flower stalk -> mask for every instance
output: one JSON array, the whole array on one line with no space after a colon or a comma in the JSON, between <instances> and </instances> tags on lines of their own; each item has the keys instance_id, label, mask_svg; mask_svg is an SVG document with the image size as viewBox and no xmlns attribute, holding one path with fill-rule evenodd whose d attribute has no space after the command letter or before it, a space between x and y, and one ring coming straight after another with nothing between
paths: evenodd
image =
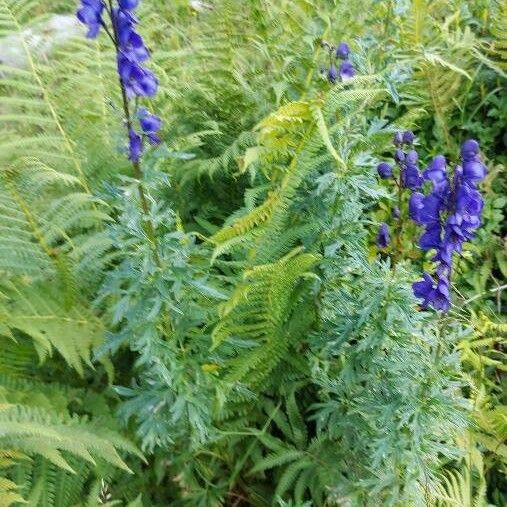
<instances>
[{"instance_id":1,"label":"flower stalk","mask_svg":"<svg viewBox=\"0 0 507 507\"><path fill-rule=\"evenodd\" d=\"M87 38L96 38L102 27L115 46L118 70L118 78L121 92L122 104L129 143L128 150L138 188L139 198L143 214L147 217L142 225L153 249L154 258L157 266L161 267L161 261L158 253L156 235L154 225L149 218L150 212L145 190L142 182L143 174L140 159L144 149L143 143L145 137L151 144L159 144L160 140L157 134L161 126L161 119L144 109L138 111L141 133L137 132L134 118L137 108L132 112L130 106L131 98L150 97L155 94L158 86L158 81L151 71L140 65L149 58L149 53L142 38L135 29L137 22L133 12L139 4L139 0L107 0L107 4L102 0L81 0L81 5L77 12L78 19L88 27ZM103 16L105 10L110 20L111 30L104 21Z\"/></svg>"}]
</instances>

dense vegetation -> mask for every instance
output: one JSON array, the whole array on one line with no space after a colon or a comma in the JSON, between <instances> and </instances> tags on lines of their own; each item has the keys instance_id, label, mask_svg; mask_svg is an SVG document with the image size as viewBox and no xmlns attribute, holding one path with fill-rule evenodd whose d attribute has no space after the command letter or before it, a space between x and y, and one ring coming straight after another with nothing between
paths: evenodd
<instances>
[{"instance_id":1,"label":"dense vegetation","mask_svg":"<svg viewBox=\"0 0 507 507\"><path fill-rule=\"evenodd\" d=\"M91 41L82 35L65 40L43 55L31 36L52 14L74 14L77 4L61 0L0 0L0 46L18 45L23 64L0 63L0 505L57 506L368 506L500 507L507 504L507 411L505 407L506 282L507 268L504 221L507 132L507 5L497 0L208 0L143 0L136 11L140 31L150 50L148 66L159 79L157 94L139 101L163 119L160 145L146 147L138 168L129 159L114 45L104 32ZM413 130L421 171L439 153L455 168L463 141L477 139L488 174L478 186L485 202L480 229L453 260L450 311L424 309L411 289L425 271L434 272L433 254L418 247L421 227L408 218L408 196L377 174L377 164L394 159L393 134ZM355 76L342 81L330 68L330 46L347 41ZM400 204L404 230L384 249L376 238L381 222L397 229L391 209Z\"/></svg>"}]
</instances>

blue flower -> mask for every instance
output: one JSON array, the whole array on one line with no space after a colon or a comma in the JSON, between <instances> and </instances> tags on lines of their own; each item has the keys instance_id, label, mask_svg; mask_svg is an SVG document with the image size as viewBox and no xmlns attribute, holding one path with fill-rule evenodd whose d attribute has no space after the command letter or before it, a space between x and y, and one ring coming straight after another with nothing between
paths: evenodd
<instances>
[{"instance_id":1,"label":"blue flower","mask_svg":"<svg viewBox=\"0 0 507 507\"><path fill-rule=\"evenodd\" d=\"M333 64L331 64L330 68L329 68L327 76L329 81L334 84L336 81L338 77L338 71L337 67Z\"/></svg>"},{"instance_id":2,"label":"blue flower","mask_svg":"<svg viewBox=\"0 0 507 507\"><path fill-rule=\"evenodd\" d=\"M406 155L406 163L409 164L416 165L418 161L418 155L416 151L414 150L410 150Z\"/></svg>"},{"instance_id":3,"label":"blue flower","mask_svg":"<svg viewBox=\"0 0 507 507\"><path fill-rule=\"evenodd\" d=\"M440 222L440 212L443 207L442 201L438 195L434 194L430 194L427 196L419 192L414 192L409 199L409 215L418 225L431 225Z\"/></svg>"},{"instance_id":4,"label":"blue flower","mask_svg":"<svg viewBox=\"0 0 507 507\"><path fill-rule=\"evenodd\" d=\"M380 248L385 248L389 245L390 241L389 228L387 224L383 223L382 223L379 229L379 231L376 240L377 246Z\"/></svg>"},{"instance_id":5,"label":"blue flower","mask_svg":"<svg viewBox=\"0 0 507 507\"><path fill-rule=\"evenodd\" d=\"M463 160L473 160L479 153L480 147L477 141L473 139L469 139L462 144L461 149L461 156Z\"/></svg>"},{"instance_id":6,"label":"blue flower","mask_svg":"<svg viewBox=\"0 0 507 507\"><path fill-rule=\"evenodd\" d=\"M419 240L419 245L423 250L438 249L441 245L441 236L442 228L440 222L435 222L427 225L424 232L421 236Z\"/></svg>"},{"instance_id":7,"label":"blue flower","mask_svg":"<svg viewBox=\"0 0 507 507\"><path fill-rule=\"evenodd\" d=\"M129 99L138 96L146 96L151 97L156 93L158 86L158 81L151 71L139 65L149 58L149 53L142 38L136 31L137 20L133 15L131 11L138 5L138 1L130 0L125 0L120 3L120 9L115 9L113 13L113 21L116 26L116 31L119 45L117 58L118 70Z\"/></svg>"},{"instance_id":8,"label":"blue flower","mask_svg":"<svg viewBox=\"0 0 507 507\"><path fill-rule=\"evenodd\" d=\"M386 179L390 178L392 175L392 166L385 162L383 162L379 164L378 163L377 170L378 173L381 178Z\"/></svg>"},{"instance_id":9,"label":"blue flower","mask_svg":"<svg viewBox=\"0 0 507 507\"><path fill-rule=\"evenodd\" d=\"M95 38L99 33L102 23L102 13L104 8L104 4L102 0L81 0L81 5L76 14L79 21L88 26L88 31L86 35L89 38Z\"/></svg>"},{"instance_id":10,"label":"blue flower","mask_svg":"<svg viewBox=\"0 0 507 507\"><path fill-rule=\"evenodd\" d=\"M413 190L418 190L422 186L423 182L423 178L418 169L417 165L418 159L418 155L415 150L411 150L405 155L404 159L404 163L400 161L401 173L401 182L403 187Z\"/></svg>"},{"instance_id":11,"label":"blue flower","mask_svg":"<svg viewBox=\"0 0 507 507\"><path fill-rule=\"evenodd\" d=\"M416 190L420 189L423 183L423 178L418 169L416 165L407 163L401 170L401 182L403 187L408 188L412 190Z\"/></svg>"},{"instance_id":12,"label":"blue flower","mask_svg":"<svg viewBox=\"0 0 507 507\"><path fill-rule=\"evenodd\" d=\"M349 60L345 60L340 66L339 70L339 74L343 82L354 77L356 73L356 72L352 64Z\"/></svg>"},{"instance_id":13,"label":"blue flower","mask_svg":"<svg viewBox=\"0 0 507 507\"><path fill-rule=\"evenodd\" d=\"M424 207L424 203L425 195L419 192L415 192L410 196L409 203L409 215L412 220L419 224L423 224L421 217L421 212Z\"/></svg>"},{"instance_id":14,"label":"blue flower","mask_svg":"<svg viewBox=\"0 0 507 507\"><path fill-rule=\"evenodd\" d=\"M112 20L115 25L118 38L118 42L121 49L127 44L131 33L135 31L135 27L137 20L131 12L124 10L118 9L114 9L112 15L113 19Z\"/></svg>"},{"instance_id":15,"label":"blue flower","mask_svg":"<svg viewBox=\"0 0 507 507\"><path fill-rule=\"evenodd\" d=\"M393 137L393 144L398 147L402 145L403 141L403 136L402 132L399 132L399 131L395 133Z\"/></svg>"},{"instance_id":16,"label":"blue flower","mask_svg":"<svg viewBox=\"0 0 507 507\"><path fill-rule=\"evenodd\" d=\"M485 178L486 172L486 168L482 162L477 160L465 160L462 167L463 171L463 179L469 183L474 184L480 181Z\"/></svg>"},{"instance_id":17,"label":"blue flower","mask_svg":"<svg viewBox=\"0 0 507 507\"><path fill-rule=\"evenodd\" d=\"M343 42L342 42L337 46L336 51L336 57L341 59L344 60L348 59L350 53L350 49L347 43Z\"/></svg>"},{"instance_id":18,"label":"blue flower","mask_svg":"<svg viewBox=\"0 0 507 507\"><path fill-rule=\"evenodd\" d=\"M138 5L139 4L139 0L119 0L119 5L121 9L126 10L131 10L135 9Z\"/></svg>"},{"instance_id":19,"label":"blue flower","mask_svg":"<svg viewBox=\"0 0 507 507\"><path fill-rule=\"evenodd\" d=\"M439 277L436 284L430 274L423 272L423 281L415 282L412 286L414 295L418 298L423 300L421 305L424 309L430 306L438 310L447 311L450 306L450 302L449 279L444 275Z\"/></svg>"},{"instance_id":20,"label":"blue flower","mask_svg":"<svg viewBox=\"0 0 507 507\"><path fill-rule=\"evenodd\" d=\"M437 310L448 311L450 307L450 302L449 279L447 276L441 276L438 280L437 285L433 294L431 303L433 307Z\"/></svg>"},{"instance_id":21,"label":"blue flower","mask_svg":"<svg viewBox=\"0 0 507 507\"><path fill-rule=\"evenodd\" d=\"M449 189L449 183L446 171L446 161L445 157L441 155L437 155L431 162L426 170L423 174L424 178L432 182L433 186L433 192L443 195L447 193Z\"/></svg>"},{"instance_id":22,"label":"blue flower","mask_svg":"<svg viewBox=\"0 0 507 507\"><path fill-rule=\"evenodd\" d=\"M129 160L134 162L138 162L143 150L142 139L140 135L136 133L133 129L129 129Z\"/></svg>"},{"instance_id":23,"label":"blue flower","mask_svg":"<svg viewBox=\"0 0 507 507\"><path fill-rule=\"evenodd\" d=\"M425 272L423 274L423 280L412 284L413 291L415 296L423 300L422 304L423 308L427 308L431 301L433 297L434 291L434 283L433 279L429 273Z\"/></svg>"},{"instance_id":24,"label":"blue flower","mask_svg":"<svg viewBox=\"0 0 507 507\"><path fill-rule=\"evenodd\" d=\"M409 202L409 215L417 224L425 226L425 230L419 241L419 245L422 249L427 250L440 247L441 238L441 228L440 215L443 205L441 198L435 194L431 194L427 196L419 192L416 192L411 195Z\"/></svg>"},{"instance_id":25,"label":"blue flower","mask_svg":"<svg viewBox=\"0 0 507 507\"><path fill-rule=\"evenodd\" d=\"M400 149L396 149L395 151L394 158L395 160L398 164L405 161L405 153Z\"/></svg>"},{"instance_id":26,"label":"blue flower","mask_svg":"<svg viewBox=\"0 0 507 507\"><path fill-rule=\"evenodd\" d=\"M403 132L402 140L403 138L403 143L409 145L413 144L413 143L415 139L415 134L411 131L404 131L406 132Z\"/></svg>"},{"instance_id":27,"label":"blue flower","mask_svg":"<svg viewBox=\"0 0 507 507\"><path fill-rule=\"evenodd\" d=\"M121 78L126 90L127 95L130 99L136 96L146 96L150 97L156 94L158 86L158 81L154 74L149 70L142 67L136 62L131 60L121 53L118 57L118 70Z\"/></svg>"},{"instance_id":28,"label":"blue flower","mask_svg":"<svg viewBox=\"0 0 507 507\"><path fill-rule=\"evenodd\" d=\"M139 119L141 127L144 133L148 138L152 144L159 144L161 141L157 134L160 129L162 124L162 120L157 116L152 114L145 108L140 108L138 114Z\"/></svg>"},{"instance_id":29,"label":"blue flower","mask_svg":"<svg viewBox=\"0 0 507 507\"><path fill-rule=\"evenodd\" d=\"M430 305L437 310L446 311L450 308L450 294L449 287L453 253L461 252L464 242L473 239L476 229L481 225L481 215L484 204L482 196L475 185L485 177L486 169L479 156L479 144L474 140L468 140L461 146L462 166L457 165L451 185L447 176L445 158L440 155L434 158L424 173L425 178L433 183L432 193L426 197L420 193L413 194L410 200L410 216L416 223L427 226L420 240L420 247L427 250L434 248L436 253L432 260L438 263L437 269L438 283L429 289L429 280L426 276L423 282L413 284L414 294L423 300L423 306ZM446 214L445 221L441 216Z\"/></svg>"},{"instance_id":30,"label":"blue flower","mask_svg":"<svg viewBox=\"0 0 507 507\"><path fill-rule=\"evenodd\" d=\"M456 215L460 216L464 220L470 223L474 222L475 223L482 211L484 203L481 195L479 191L467 185L461 185L457 191L456 202Z\"/></svg>"},{"instance_id":31,"label":"blue flower","mask_svg":"<svg viewBox=\"0 0 507 507\"><path fill-rule=\"evenodd\" d=\"M133 30L132 30L125 34L124 39L124 43L121 48L122 54L130 60L139 63L143 62L149 58L149 53L147 49L141 36Z\"/></svg>"},{"instance_id":32,"label":"blue flower","mask_svg":"<svg viewBox=\"0 0 507 507\"><path fill-rule=\"evenodd\" d=\"M117 69L125 103L126 116L125 120L128 127L128 154L131 161L137 163L143 152L143 141L145 136L153 144L161 143L158 133L161 127L161 119L144 108L139 109L138 119L142 130L142 135L134 130L128 101L134 98L143 97L152 97L158 89L158 80L152 71L140 65L150 58L149 52L141 36L136 30L138 21L132 12L139 6L139 0L118 0L113 8L106 11L109 15L112 26L112 32L116 51ZM87 37L96 37L102 25L105 26L102 16L105 6L104 0L81 0L81 5L77 12L78 19L89 27Z\"/></svg>"}]
</instances>

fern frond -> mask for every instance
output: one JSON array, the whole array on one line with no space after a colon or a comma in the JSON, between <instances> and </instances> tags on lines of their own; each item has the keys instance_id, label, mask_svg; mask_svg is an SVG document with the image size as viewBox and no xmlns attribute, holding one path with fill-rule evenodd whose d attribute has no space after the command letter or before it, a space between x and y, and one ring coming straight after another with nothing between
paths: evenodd
<instances>
[{"instance_id":1,"label":"fern frond","mask_svg":"<svg viewBox=\"0 0 507 507\"><path fill-rule=\"evenodd\" d=\"M97 458L126 471L131 471L118 454L118 450L126 451L141 456L134 446L113 432L74 417L64 417L39 408L17 405L4 405L0 410L0 447L17 449L26 455L39 455L61 468L74 472L62 453L69 453L93 464Z\"/></svg>"},{"instance_id":2,"label":"fern frond","mask_svg":"<svg viewBox=\"0 0 507 507\"><path fill-rule=\"evenodd\" d=\"M25 38L27 34L22 30L30 19L29 12L34 9L34 3L30 0L0 0L0 36L6 37L13 34L18 37L26 56L31 86L17 87L14 83L21 73L27 80L27 72L14 71L10 76L10 83L0 83L0 108L10 116L11 120L6 124L9 134L0 144L1 161L7 162L18 159L20 153L40 157L42 152L46 154L48 161L56 161L50 152L60 153L62 146L72 171L79 180L84 190L89 194L90 188L79 156L75 150L73 144L64 128L50 95L49 90L42 77L42 69L44 65L36 61ZM22 91L25 94L21 103L16 104L8 98L8 93L13 85L18 92L18 101ZM34 114L26 114L24 107L29 105Z\"/></svg>"},{"instance_id":3,"label":"fern frond","mask_svg":"<svg viewBox=\"0 0 507 507\"><path fill-rule=\"evenodd\" d=\"M86 306L76 303L69 308L62 299L60 294L44 284L30 283L24 283L20 280L16 285L6 280L0 284L0 321L11 330L18 330L31 337L41 358L51 353L54 347L74 369L83 374L83 363L90 365L90 353L93 347L97 346L102 340L104 332L103 323Z\"/></svg>"},{"instance_id":4,"label":"fern frond","mask_svg":"<svg viewBox=\"0 0 507 507\"><path fill-rule=\"evenodd\" d=\"M256 266L244 274L244 282L236 290L229 301L222 305L220 320L213 331L212 338L215 346L228 339L252 340L255 346L248 352L242 351L241 355L231 360L229 370L225 378L227 382L236 382L255 383L265 378L282 359L291 342L291 338L287 333L286 323L297 305L295 298L296 288L302 278L306 277L317 259L314 255L301 253L296 250L291 254L272 264Z\"/></svg>"},{"instance_id":5,"label":"fern frond","mask_svg":"<svg viewBox=\"0 0 507 507\"><path fill-rule=\"evenodd\" d=\"M491 31L494 37L494 40L491 46L491 50L495 59L499 59L498 64L502 69L507 70L507 5L501 0L493 0L491 11Z\"/></svg>"},{"instance_id":6,"label":"fern frond","mask_svg":"<svg viewBox=\"0 0 507 507\"><path fill-rule=\"evenodd\" d=\"M0 477L0 507L8 507L14 504L19 503L25 503L23 497L15 491L19 488L14 482L5 478Z\"/></svg>"}]
</instances>

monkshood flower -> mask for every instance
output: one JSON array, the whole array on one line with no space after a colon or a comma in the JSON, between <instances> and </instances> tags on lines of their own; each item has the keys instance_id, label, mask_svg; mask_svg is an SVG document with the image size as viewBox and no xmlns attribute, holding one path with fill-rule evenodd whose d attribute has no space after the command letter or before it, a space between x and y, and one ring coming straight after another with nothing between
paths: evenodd
<instances>
[{"instance_id":1,"label":"monkshood flower","mask_svg":"<svg viewBox=\"0 0 507 507\"><path fill-rule=\"evenodd\" d=\"M142 137L131 128L128 133L129 137L129 160L134 162L138 162L142 153L143 149Z\"/></svg>"},{"instance_id":2,"label":"monkshood flower","mask_svg":"<svg viewBox=\"0 0 507 507\"><path fill-rule=\"evenodd\" d=\"M420 189L424 180L418 169L418 154L413 148L407 152L405 152L401 149L403 145L412 146L415 140L415 134L411 131L397 132L394 137L393 141L397 148L394 157L400 169L400 183L403 187L414 191Z\"/></svg>"},{"instance_id":3,"label":"monkshood flower","mask_svg":"<svg viewBox=\"0 0 507 507\"><path fill-rule=\"evenodd\" d=\"M413 190L418 190L423 185L423 178L418 169L418 153L414 150L410 150L407 154L399 155L400 160L398 163L401 170L401 183L403 187Z\"/></svg>"},{"instance_id":4,"label":"monkshood flower","mask_svg":"<svg viewBox=\"0 0 507 507\"><path fill-rule=\"evenodd\" d=\"M342 81L345 81L354 77L356 73L355 69L352 64L349 60L345 60L340 66L339 70L339 74Z\"/></svg>"},{"instance_id":5,"label":"monkshood flower","mask_svg":"<svg viewBox=\"0 0 507 507\"><path fill-rule=\"evenodd\" d=\"M420 172L418 166L418 155L412 146L415 140L415 135L410 131L396 132L393 138L393 142L395 149L393 157L396 163L395 167L386 162L381 162L377 167L377 172L380 178L388 180L391 179L397 188L398 201L391 214L393 220L397 220L397 225L395 229L395 247L393 251L393 262L396 262L396 258L401 252L401 248L402 244L401 235L403 228L403 220L401 211L404 201L403 193L404 189L409 189L413 191L417 191L421 188L424 181L423 176ZM420 198L424 197L421 193L420 197L416 196L411 206L411 213L419 215L420 210L424 207ZM433 238L426 239L436 241L434 237L439 231L432 230ZM404 151L405 146L409 147L408 151ZM377 239L377 245L381 244Z\"/></svg>"},{"instance_id":6,"label":"monkshood flower","mask_svg":"<svg viewBox=\"0 0 507 507\"><path fill-rule=\"evenodd\" d=\"M144 134L148 137L149 141L153 144L159 144L161 141L157 134L160 129L162 124L162 120L157 116L152 114L145 108L140 108L138 114L140 125Z\"/></svg>"},{"instance_id":7,"label":"monkshood flower","mask_svg":"<svg viewBox=\"0 0 507 507\"><path fill-rule=\"evenodd\" d=\"M421 306L424 308L431 306L437 310L446 311L450 308L450 297L449 282L448 278L441 277L436 284L430 274L424 272L422 281L413 284L413 292L416 297L423 300Z\"/></svg>"},{"instance_id":8,"label":"monkshood flower","mask_svg":"<svg viewBox=\"0 0 507 507\"><path fill-rule=\"evenodd\" d=\"M347 60L349 56L350 52L350 49L347 43L343 42L342 42L337 45L335 54L337 58L339 58L343 60Z\"/></svg>"},{"instance_id":9,"label":"monkshood flower","mask_svg":"<svg viewBox=\"0 0 507 507\"><path fill-rule=\"evenodd\" d=\"M404 132L395 132L393 139L393 143L396 148L394 155L394 159L399 168L399 177L396 182L403 188L407 188L414 191L420 189L424 181L423 177L418 168L418 153L413 149L406 152L402 149L404 145L412 146L415 139L415 134L411 131ZM380 177L386 179L392 175L387 176L387 168L381 163L377 168Z\"/></svg>"},{"instance_id":10,"label":"monkshood flower","mask_svg":"<svg viewBox=\"0 0 507 507\"><path fill-rule=\"evenodd\" d=\"M139 0L116 0L110 9L106 8L103 0L81 0L81 5L77 12L78 19L89 27L87 37L96 37L102 25L113 41L116 49L117 68L126 112L126 122L129 142L128 153L129 159L137 164L143 152L143 139L146 138L153 144L161 143L158 134L161 127L161 119L149 112L144 108L140 108L137 112L138 126L134 121L135 111L131 113L129 102L134 98L155 96L158 88L158 80L152 71L143 66L150 56L142 37L137 31L138 20L134 15L134 11L139 5ZM109 14L112 31L108 30L103 18L104 10ZM139 131L135 130L140 127Z\"/></svg>"},{"instance_id":11,"label":"monkshood flower","mask_svg":"<svg viewBox=\"0 0 507 507\"><path fill-rule=\"evenodd\" d=\"M403 144L410 145L412 145L415 139L415 134L411 131L405 131L402 136L402 138Z\"/></svg>"},{"instance_id":12,"label":"monkshood flower","mask_svg":"<svg viewBox=\"0 0 507 507\"><path fill-rule=\"evenodd\" d=\"M118 56L118 70L128 98L140 97L144 96L151 97L155 95L158 87L158 81L153 73L149 70L141 67L137 62L132 60L121 52Z\"/></svg>"},{"instance_id":13,"label":"monkshood flower","mask_svg":"<svg viewBox=\"0 0 507 507\"><path fill-rule=\"evenodd\" d=\"M394 134L393 139L393 143L396 147L400 147L403 143L403 133L398 131Z\"/></svg>"},{"instance_id":14,"label":"monkshood flower","mask_svg":"<svg viewBox=\"0 0 507 507\"><path fill-rule=\"evenodd\" d=\"M390 241L389 227L386 223L382 223L380 226L378 234L376 239L376 243L379 248L385 248L389 245Z\"/></svg>"},{"instance_id":15,"label":"monkshood flower","mask_svg":"<svg viewBox=\"0 0 507 507\"><path fill-rule=\"evenodd\" d=\"M339 77L342 82L353 78L356 74L355 68L349 59L350 49L347 43L343 42L339 43L336 47L325 41L321 42L322 47L328 50L329 54L330 64L327 70L327 80L333 84L335 84ZM336 59L343 60L337 68Z\"/></svg>"},{"instance_id":16,"label":"monkshood flower","mask_svg":"<svg viewBox=\"0 0 507 507\"><path fill-rule=\"evenodd\" d=\"M135 9L138 5L139 4L139 0L119 0L119 5L121 9L127 10L131 10Z\"/></svg>"},{"instance_id":17,"label":"monkshood flower","mask_svg":"<svg viewBox=\"0 0 507 507\"><path fill-rule=\"evenodd\" d=\"M328 71L327 76L329 81L334 84L336 81L338 77L338 70L335 64L331 64Z\"/></svg>"},{"instance_id":18,"label":"monkshood flower","mask_svg":"<svg viewBox=\"0 0 507 507\"><path fill-rule=\"evenodd\" d=\"M432 189L429 195L418 193L413 194L410 200L409 214L417 224L426 226L419 243L423 250L435 249L436 253L432 260L437 262L436 281L429 273L424 273L422 281L413 284L413 290L416 297L422 299L423 308L432 307L437 310L446 311L450 308L450 293L449 289L452 270L453 252L461 252L464 242L473 239L476 229L481 225L481 215L484 203L476 184L484 178L486 169L479 156L479 143L474 140L467 140L461 147L462 165L458 165L450 183L446 170L446 162L444 157L440 155L434 158L424 173L424 178L432 183Z\"/></svg>"},{"instance_id":19,"label":"monkshood flower","mask_svg":"<svg viewBox=\"0 0 507 507\"><path fill-rule=\"evenodd\" d=\"M78 20L88 27L88 31L86 35L89 38L96 38L99 32L102 24L102 15L104 8L104 4L103 0L81 0L81 4L76 13Z\"/></svg>"},{"instance_id":20,"label":"monkshood flower","mask_svg":"<svg viewBox=\"0 0 507 507\"><path fill-rule=\"evenodd\" d=\"M122 4L126 6L137 6L138 2L130 1L120 2L120 8L113 11L113 21L118 40L117 57L118 72L126 91L128 98L147 96L150 97L156 94L158 86L158 81L153 73L141 65L144 62L149 58L149 53L142 38L136 31L137 20L133 15L132 11L135 7L126 7L122 8Z\"/></svg>"},{"instance_id":21,"label":"monkshood flower","mask_svg":"<svg viewBox=\"0 0 507 507\"><path fill-rule=\"evenodd\" d=\"M419 246L424 250L428 250L432 248L437 248L440 244L440 238L442 230L440 214L444 208L444 204L440 196L433 193L427 196L419 192L416 192L410 196L409 205L409 215L417 224L425 226L425 230L419 241Z\"/></svg>"},{"instance_id":22,"label":"monkshood flower","mask_svg":"<svg viewBox=\"0 0 507 507\"><path fill-rule=\"evenodd\" d=\"M385 162L383 162L377 165L377 171L379 175L382 179L387 179L391 177L393 173L393 170L391 165Z\"/></svg>"}]
</instances>

